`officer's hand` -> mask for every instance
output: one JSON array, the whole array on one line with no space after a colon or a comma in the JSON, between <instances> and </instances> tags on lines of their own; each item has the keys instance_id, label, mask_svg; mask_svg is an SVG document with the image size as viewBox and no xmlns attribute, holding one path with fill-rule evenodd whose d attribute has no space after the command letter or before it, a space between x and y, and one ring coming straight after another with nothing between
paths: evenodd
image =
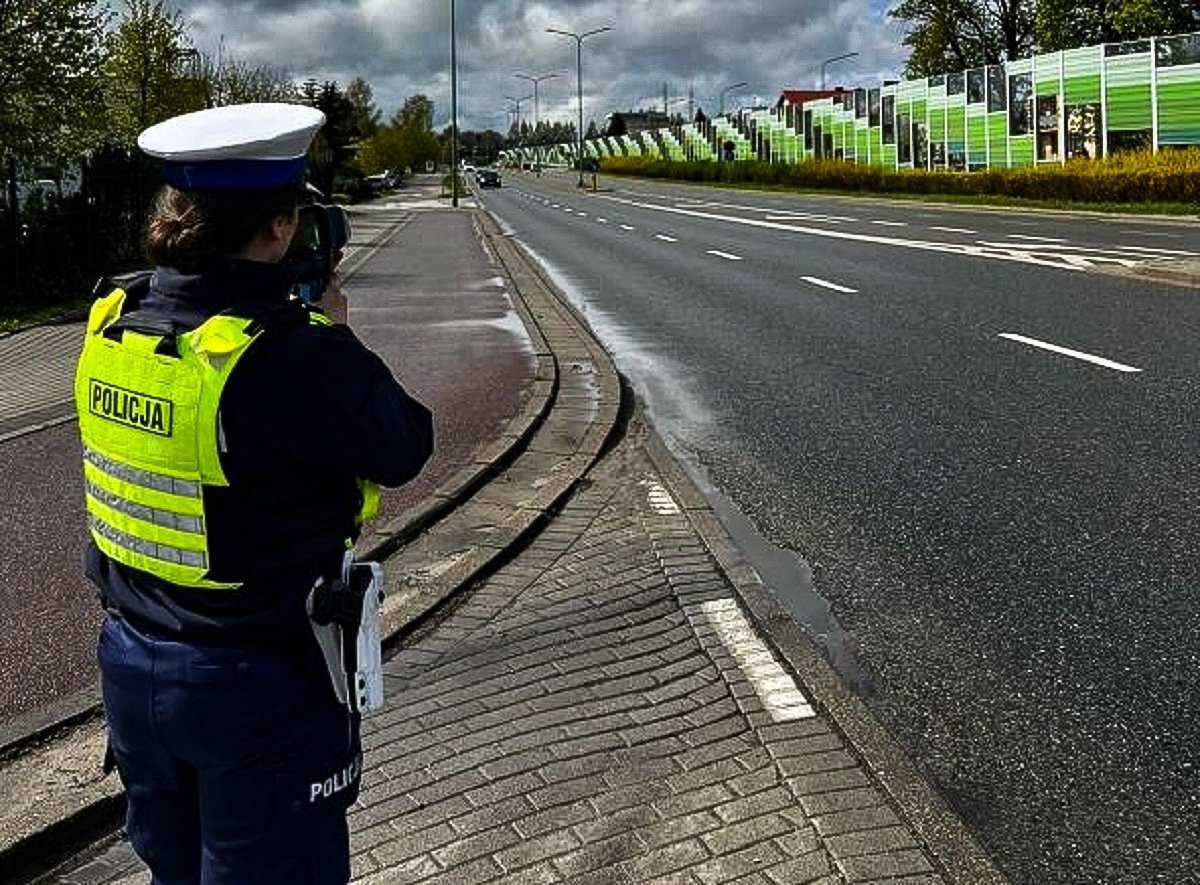
<instances>
[{"instance_id":1,"label":"officer's hand","mask_svg":"<svg viewBox=\"0 0 1200 885\"><path fill-rule=\"evenodd\" d=\"M348 304L341 287L341 271L335 269L323 294L321 300L317 306L332 322L346 324L348 317Z\"/></svg>"}]
</instances>

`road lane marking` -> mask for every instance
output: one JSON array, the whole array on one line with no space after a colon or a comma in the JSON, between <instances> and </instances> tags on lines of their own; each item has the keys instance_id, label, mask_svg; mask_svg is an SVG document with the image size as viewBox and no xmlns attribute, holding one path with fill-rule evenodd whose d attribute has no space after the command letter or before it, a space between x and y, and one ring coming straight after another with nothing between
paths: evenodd
<instances>
[{"instance_id":1,"label":"road lane marking","mask_svg":"<svg viewBox=\"0 0 1200 885\"><path fill-rule=\"evenodd\" d=\"M712 255L732 261L738 261L743 260L741 256L713 249L706 250L706 253Z\"/></svg>"},{"instance_id":2,"label":"road lane marking","mask_svg":"<svg viewBox=\"0 0 1200 885\"><path fill-rule=\"evenodd\" d=\"M812 276L803 276L801 279L813 285L844 293L856 294L858 290Z\"/></svg>"},{"instance_id":3,"label":"road lane marking","mask_svg":"<svg viewBox=\"0 0 1200 885\"><path fill-rule=\"evenodd\" d=\"M641 484L647 488L647 497L652 509L660 515L675 515L683 512L664 486L656 481L644 480Z\"/></svg>"},{"instance_id":4,"label":"road lane marking","mask_svg":"<svg viewBox=\"0 0 1200 885\"><path fill-rule=\"evenodd\" d=\"M1075 358L1124 373L1140 373L1141 369L1076 350L1049 343L1014 333L1000 333L999 337L1025 344L1038 348Z\"/></svg>"},{"instance_id":5,"label":"road lane marking","mask_svg":"<svg viewBox=\"0 0 1200 885\"><path fill-rule=\"evenodd\" d=\"M1122 233L1140 236L1176 239L1182 238L1182 235L1177 233L1157 232L1146 231L1134 229L1125 229Z\"/></svg>"},{"instance_id":6,"label":"road lane marking","mask_svg":"<svg viewBox=\"0 0 1200 885\"><path fill-rule=\"evenodd\" d=\"M607 219L603 217L597 217L596 221L601 224L605 224L609 223Z\"/></svg>"},{"instance_id":7,"label":"road lane marking","mask_svg":"<svg viewBox=\"0 0 1200 885\"><path fill-rule=\"evenodd\" d=\"M764 213L768 216L791 217L803 218L813 220L855 222L857 218L797 210L793 211L779 206L770 207L756 206L715 201L689 201L689 203L677 203L675 208L682 208L688 206L703 208L728 208L751 212ZM645 196L634 192L630 192L640 196Z\"/></svg>"},{"instance_id":8,"label":"road lane marking","mask_svg":"<svg viewBox=\"0 0 1200 885\"><path fill-rule=\"evenodd\" d=\"M1200 255L1200 253L1186 250L1177 250L1138 246L1129 245L1120 247L1123 251L1127 251L1141 253L1147 253L1151 256L1161 255L1166 256L1185 256L1194 257ZM1161 236L1178 236L1176 235L1158 235Z\"/></svg>"},{"instance_id":9,"label":"road lane marking","mask_svg":"<svg viewBox=\"0 0 1200 885\"><path fill-rule=\"evenodd\" d=\"M980 245L999 248L1007 248L1017 255L1032 256L1035 252L1042 255L1055 257L1069 264L1082 268L1089 268L1092 262L1106 261L1129 267L1134 267L1141 263L1142 257L1134 255L1126 257L1106 253L1099 247L1076 246L1050 243L1044 244L1030 244L1023 246L991 241L977 241ZM1087 254L1077 255L1073 252L1082 252Z\"/></svg>"},{"instance_id":10,"label":"road lane marking","mask_svg":"<svg viewBox=\"0 0 1200 885\"><path fill-rule=\"evenodd\" d=\"M753 688L763 707L775 722L791 721L815 717L815 712L792 678L782 667L751 625L734 599L726 597L704 601L699 606L700 612L719 640Z\"/></svg>"},{"instance_id":11,"label":"road lane marking","mask_svg":"<svg viewBox=\"0 0 1200 885\"><path fill-rule=\"evenodd\" d=\"M1017 244L1000 241L984 240L976 240L979 245L994 247L1001 247L1028 252L1041 252L1061 255L1071 252L1078 252L1096 254L1118 254L1135 249L1136 247L1096 245L1078 245L1063 243L1039 243ZM1142 257L1139 250L1134 252L1130 257Z\"/></svg>"},{"instance_id":12,"label":"road lane marking","mask_svg":"<svg viewBox=\"0 0 1200 885\"><path fill-rule=\"evenodd\" d=\"M667 235L655 233L655 238L663 241L673 243L678 241L677 238L672 237Z\"/></svg>"},{"instance_id":13,"label":"road lane marking","mask_svg":"<svg viewBox=\"0 0 1200 885\"><path fill-rule=\"evenodd\" d=\"M869 223L877 225L895 227L901 227L908 226L908 222L901 222L885 220L873 220Z\"/></svg>"},{"instance_id":14,"label":"road lane marking","mask_svg":"<svg viewBox=\"0 0 1200 885\"><path fill-rule=\"evenodd\" d=\"M843 221L854 221L854 219L845 218L833 216L826 216L810 214L791 213L776 215L769 214L764 217L768 221L805 221L815 223L839 224Z\"/></svg>"},{"instance_id":15,"label":"road lane marking","mask_svg":"<svg viewBox=\"0 0 1200 885\"><path fill-rule=\"evenodd\" d=\"M636 228L632 226L625 224L618 225L624 230L629 231L634 231Z\"/></svg>"},{"instance_id":16,"label":"road lane marking","mask_svg":"<svg viewBox=\"0 0 1200 885\"><path fill-rule=\"evenodd\" d=\"M1030 235L1010 234L1006 236L1010 239L1016 239L1035 242L1056 243L1065 243L1070 242L1064 238L1056 238Z\"/></svg>"},{"instance_id":17,"label":"road lane marking","mask_svg":"<svg viewBox=\"0 0 1200 885\"><path fill-rule=\"evenodd\" d=\"M1015 255L1005 250L994 250L973 244L910 239L782 223L715 213L682 209L609 195L597 195L593 198L655 211L767 229L791 232L817 237L951 254L962 256L1023 263L1079 273L1082 269L1059 261L1025 255Z\"/></svg>"},{"instance_id":18,"label":"road lane marking","mask_svg":"<svg viewBox=\"0 0 1200 885\"><path fill-rule=\"evenodd\" d=\"M971 235L977 234L976 230L962 228L941 226L932 226L928 229L950 233L957 233Z\"/></svg>"}]
</instances>

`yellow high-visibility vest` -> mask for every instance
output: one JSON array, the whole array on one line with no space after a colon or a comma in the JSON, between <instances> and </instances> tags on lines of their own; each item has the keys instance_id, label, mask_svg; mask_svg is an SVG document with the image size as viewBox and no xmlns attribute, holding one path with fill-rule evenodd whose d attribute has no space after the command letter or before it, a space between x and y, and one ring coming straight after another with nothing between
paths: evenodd
<instances>
[{"instance_id":1,"label":"yellow high-visibility vest","mask_svg":"<svg viewBox=\"0 0 1200 885\"><path fill-rule=\"evenodd\" d=\"M94 303L88 319L85 342L75 378L75 397L83 446L84 482L89 529L98 548L113 560L181 586L200 588L236 588L242 584L209 580L211 566L203 488L229 485L219 459L219 404L231 371L265 329L250 318L222 314L213 316L192 331L174 336L174 340L125 328L104 334L122 315L127 292L118 287ZM373 516L378 504L378 487L360 481L363 505L356 521L360 524ZM310 323L329 323L325 317L310 313Z\"/></svg>"}]
</instances>

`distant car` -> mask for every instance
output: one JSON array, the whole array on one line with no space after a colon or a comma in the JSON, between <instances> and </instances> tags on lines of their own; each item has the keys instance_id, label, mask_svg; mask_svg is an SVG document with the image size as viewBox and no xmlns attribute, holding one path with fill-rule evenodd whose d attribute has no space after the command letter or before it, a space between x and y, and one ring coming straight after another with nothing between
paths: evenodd
<instances>
[{"instance_id":1,"label":"distant car","mask_svg":"<svg viewBox=\"0 0 1200 885\"><path fill-rule=\"evenodd\" d=\"M502 185L501 176L494 170L486 169L476 171L476 180L480 188L500 188Z\"/></svg>"}]
</instances>

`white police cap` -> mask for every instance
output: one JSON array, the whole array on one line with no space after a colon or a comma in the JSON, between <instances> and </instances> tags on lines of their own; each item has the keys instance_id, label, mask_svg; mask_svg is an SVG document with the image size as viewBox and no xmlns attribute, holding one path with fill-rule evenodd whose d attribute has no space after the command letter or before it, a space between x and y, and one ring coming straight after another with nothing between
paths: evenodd
<instances>
[{"instance_id":1,"label":"white police cap","mask_svg":"<svg viewBox=\"0 0 1200 885\"><path fill-rule=\"evenodd\" d=\"M325 115L317 109L302 105L279 103L250 103L215 108L177 116L150 127L138 136L138 145L146 154L163 160L163 176L167 183L182 189L280 189L298 182L305 170L305 156L312 139L325 121Z\"/></svg>"}]
</instances>

